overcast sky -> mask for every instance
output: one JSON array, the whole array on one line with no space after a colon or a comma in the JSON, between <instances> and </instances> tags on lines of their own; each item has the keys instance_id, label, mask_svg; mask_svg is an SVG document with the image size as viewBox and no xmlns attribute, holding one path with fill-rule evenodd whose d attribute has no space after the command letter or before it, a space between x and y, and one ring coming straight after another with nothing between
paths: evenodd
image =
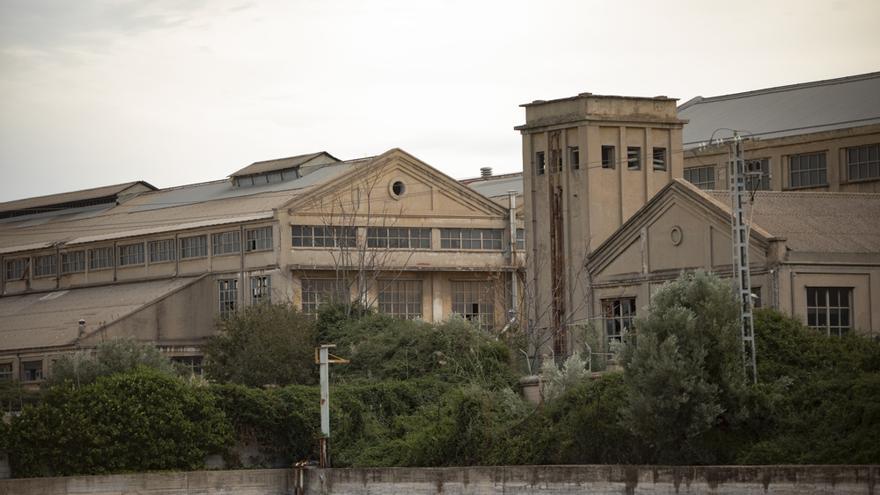
<instances>
[{"instance_id":1,"label":"overcast sky","mask_svg":"<svg viewBox=\"0 0 880 495\"><path fill-rule=\"evenodd\" d=\"M497 173L521 169L520 137L511 127L524 121L523 102L569 96L582 92L646 96L665 95L687 99L880 70L880 0L668 1L502 1L230 0L121 1L99 0L0 0L0 201L136 180L163 187L222 178L251 162L323 150L343 159L374 155L398 146L455 178L477 176L481 166L492 166Z\"/></svg>"}]
</instances>

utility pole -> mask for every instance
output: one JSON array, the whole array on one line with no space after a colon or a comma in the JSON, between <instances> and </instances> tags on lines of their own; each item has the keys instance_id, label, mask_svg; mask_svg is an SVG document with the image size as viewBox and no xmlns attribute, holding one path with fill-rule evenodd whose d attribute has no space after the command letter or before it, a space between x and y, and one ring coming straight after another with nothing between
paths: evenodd
<instances>
[{"instance_id":1,"label":"utility pole","mask_svg":"<svg viewBox=\"0 0 880 495\"><path fill-rule=\"evenodd\" d=\"M742 141L738 132L734 132L734 156L730 166L730 187L733 217L732 226L734 275L737 283L736 288L740 305L740 325L745 374L753 383L757 383L756 357L752 308L752 298L750 276L749 253L749 228L744 220L744 202L747 194L746 181L746 165L743 155Z\"/></svg>"},{"instance_id":2,"label":"utility pole","mask_svg":"<svg viewBox=\"0 0 880 495\"><path fill-rule=\"evenodd\" d=\"M340 358L329 353L329 348L335 348L336 344L322 344L316 351L316 363L319 364L320 388L320 408L321 436L319 439L319 466L322 468L330 468L330 463L329 449L330 429L329 392L329 364L348 364L348 360Z\"/></svg>"}]
</instances>

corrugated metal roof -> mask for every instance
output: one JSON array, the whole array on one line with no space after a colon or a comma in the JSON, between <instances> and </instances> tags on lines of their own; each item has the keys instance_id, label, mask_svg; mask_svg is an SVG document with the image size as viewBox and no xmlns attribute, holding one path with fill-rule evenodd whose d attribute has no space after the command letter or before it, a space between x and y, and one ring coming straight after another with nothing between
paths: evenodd
<instances>
[{"instance_id":1,"label":"corrugated metal roof","mask_svg":"<svg viewBox=\"0 0 880 495\"><path fill-rule=\"evenodd\" d=\"M119 195L129 189L139 185L146 189L152 190L156 190L155 187L143 181L133 181L126 183L104 186L88 189L23 199L0 203L0 212L4 212L20 210L38 210L42 207L48 207L61 204L86 201Z\"/></svg>"},{"instance_id":2,"label":"corrugated metal roof","mask_svg":"<svg viewBox=\"0 0 880 495\"><path fill-rule=\"evenodd\" d=\"M787 247L794 251L814 253L880 253L880 193L799 192L787 191L760 191L755 194L752 218L753 222L774 236L784 238ZM723 204L730 211L730 197L727 191L702 191L708 196Z\"/></svg>"},{"instance_id":3,"label":"corrugated metal roof","mask_svg":"<svg viewBox=\"0 0 880 495\"><path fill-rule=\"evenodd\" d=\"M312 165L332 163L341 161L324 151L319 152L277 159L255 162L231 174L230 177L235 177L258 174L299 167L307 164Z\"/></svg>"},{"instance_id":4,"label":"corrugated metal roof","mask_svg":"<svg viewBox=\"0 0 880 495\"><path fill-rule=\"evenodd\" d=\"M697 97L681 105L678 110L678 117L690 121L684 126L683 138L684 148L693 148L708 141L714 132L716 137L731 137L731 131L715 131L722 128L736 129L743 132L746 137L766 139L880 123L880 72L759 90L707 98Z\"/></svg>"},{"instance_id":5,"label":"corrugated metal roof","mask_svg":"<svg viewBox=\"0 0 880 495\"><path fill-rule=\"evenodd\" d=\"M508 195L509 191L515 191L517 195L521 195L523 191L523 180L521 171L514 173L495 176L484 178L468 179L461 182L483 195L492 198Z\"/></svg>"},{"instance_id":6,"label":"corrugated metal roof","mask_svg":"<svg viewBox=\"0 0 880 495\"><path fill-rule=\"evenodd\" d=\"M86 319L86 333L90 332L150 305L161 297L195 282L200 277L183 277L179 278L64 290L53 292L0 297L0 339L3 343L3 351L12 351L20 349L72 345L78 336L78 319Z\"/></svg>"},{"instance_id":7,"label":"corrugated metal roof","mask_svg":"<svg viewBox=\"0 0 880 495\"><path fill-rule=\"evenodd\" d=\"M227 180L185 186L145 193L112 208L77 215L45 214L37 219L32 216L20 217L19 221L0 222L0 251L7 253L48 246L54 243L83 242L87 239L109 239L225 223L232 218L246 218L253 219L272 218L267 214L316 186L338 177L356 166L369 163L371 159L359 159L327 165L299 179L256 186L236 188Z\"/></svg>"},{"instance_id":8,"label":"corrugated metal roof","mask_svg":"<svg viewBox=\"0 0 880 495\"><path fill-rule=\"evenodd\" d=\"M240 223L264 219L270 219L274 217L274 212L269 211L261 213L247 215L216 218L193 222L186 222L155 227L119 231L105 234L79 237L71 240L65 244L72 245L116 239L154 234L220 225L235 223Z\"/></svg>"}]
</instances>

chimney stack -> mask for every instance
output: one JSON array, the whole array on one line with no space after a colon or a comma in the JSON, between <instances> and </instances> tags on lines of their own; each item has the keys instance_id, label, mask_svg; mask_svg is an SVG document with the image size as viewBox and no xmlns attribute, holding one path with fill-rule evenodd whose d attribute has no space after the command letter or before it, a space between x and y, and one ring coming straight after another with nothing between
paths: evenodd
<instances>
[{"instance_id":1,"label":"chimney stack","mask_svg":"<svg viewBox=\"0 0 880 495\"><path fill-rule=\"evenodd\" d=\"M481 167L480 170L481 174L481 178L485 179L488 178L492 177L492 167Z\"/></svg>"}]
</instances>

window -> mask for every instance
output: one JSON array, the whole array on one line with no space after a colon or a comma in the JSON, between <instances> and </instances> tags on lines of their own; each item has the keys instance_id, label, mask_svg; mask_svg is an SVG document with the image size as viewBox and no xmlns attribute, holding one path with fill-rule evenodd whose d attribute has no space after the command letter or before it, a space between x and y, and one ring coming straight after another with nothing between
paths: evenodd
<instances>
[{"instance_id":1,"label":"window","mask_svg":"<svg viewBox=\"0 0 880 495\"><path fill-rule=\"evenodd\" d=\"M807 325L828 335L841 336L847 334L852 327L851 317L852 313L852 288L840 287L806 287L807 301Z\"/></svg>"},{"instance_id":2,"label":"window","mask_svg":"<svg viewBox=\"0 0 880 495\"><path fill-rule=\"evenodd\" d=\"M185 237L180 239L180 259L207 257L207 235L199 235L201 236Z\"/></svg>"},{"instance_id":3,"label":"window","mask_svg":"<svg viewBox=\"0 0 880 495\"><path fill-rule=\"evenodd\" d=\"M175 239L164 239L166 240L150 241L149 244L149 259L150 263L158 263L172 261L175 259Z\"/></svg>"},{"instance_id":4,"label":"window","mask_svg":"<svg viewBox=\"0 0 880 495\"><path fill-rule=\"evenodd\" d=\"M667 157L666 148L659 147L655 147L652 149L653 159L653 170L662 171L667 170Z\"/></svg>"},{"instance_id":5,"label":"window","mask_svg":"<svg viewBox=\"0 0 880 495\"><path fill-rule=\"evenodd\" d=\"M615 168L615 147L608 145L603 145L601 148L601 164L602 168L611 169Z\"/></svg>"},{"instance_id":6,"label":"window","mask_svg":"<svg viewBox=\"0 0 880 495\"><path fill-rule=\"evenodd\" d=\"M714 164L709 166L697 167L688 168L684 169L684 178L699 188L706 190L711 190L715 189L715 168Z\"/></svg>"},{"instance_id":7,"label":"window","mask_svg":"<svg viewBox=\"0 0 880 495\"><path fill-rule=\"evenodd\" d=\"M352 247L356 246L357 236L357 229L353 227L308 226L295 226L292 227L292 245L295 247Z\"/></svg>"},{"instance_id":8,"label":"window","mask_svg":"<svg viewBox=\"0 0 880 495\"><path fill-rule=\"evenodd\" d=\"M34 263L34 277L41 277L54 276L57 272L57 259L56 255L45 255L43 256L36 256Z\"/></svg>"},{"instance_id":9,"label":"window","mask_svg":"<svg viewBox=\"0 0 880 495\"><path fill-rule=\"evenodd\" d=\"M627 169L633 171L640 170L641 166L641 147L627 147Z\"/></svg>"},{"instance_id":10,"label":"window","mask_svg":"<svg viewBox=\"0 0 880 495\"><path fill-rule=\"evenodd\" d=\"M848 176L848 180L852 181L870 179L875 179L880 178L880 143L849 148L846 149L846 157Z\"/></svg>"},{"instance_id":11,"label":"window","mask_svg":"<svg viewBox=\"0 0 880 495\"><path fill-rule=\"evenodd\" d=\"M219 307L219 313L222 319L231 315L236 311L237 297L237 279L223 279L218 281Z\"/></svg>"},{"instance_id":12,"label":"window","mask_svg":"<svg viewBox=\"0 0 880 495\"><path fill-rule=\"evenodd\" d=\"M516 234L516 250L523 251L525 250L525 229L517 229Z\"/></svg>"},{"instance_id":13,"label":"window","mask_svg":"<svg viewBox=\"0 0 880 495\"><path fill-rule=\"evenodd\" d=\"M338 302L349 302L348 288L341 280L333 279L302 279L302 311L308 314L317 315L318 309L322 304Z\"/></svg>"},{"instance_id":14,"label":"window","mask_svg":"<svg viewBox=\"0 0 880 495\"><path fill-rule=\"evenodd\" d=\"M537 175L544 175L546 171L545 154L543 151L540 151L535 153L535 167Z\"/></svg>"},{"instance_id":15,"label":"window","mask_svg":"<svg viewBox=\"0 0 880 495\"><path fill-rule=\"evenodd\" d=\"M502 235L503 231L500 229L441 229L441 249L460 249L483 250L502 250Z\"/></svg>"},{"instance_id":16,"label":"window","mask_svg":"<svg viewBox=\"0 0 880 495\"><path fill-rule=\"evenodd\" d=\"M220 233L212 234L212 251L213 255L220 255L236 253L240 253L240 232L237 230Z\"/></svg>"},{"instance_id":17,"label":"window","mask_svg":"<svg viewBox=\"0 0 880 495\"><path fill-rule=\"evenodd\" d=\"M42 367L42 360L37 360L35 361L25 361L21 362L21 381L29 382L42 380L43 376Z\"/></svg>"},{"instance_id":18,"label":"window","mask_svg":"<svg viewBox=\"0 0 880 495\"><path fill-rule=\"evenodd\" d=\"M271 276L252 276L250 280L251 284L251 300L252 304L257 304L263 302L271 302Z\"/></svg>"},{"instance_id":19,"label":"window","mask_svg":"<svg viewBox=\"0 0 880 495\"><path fill-rule=\"evenodd\" d=\"M203 356L173 356L169 359L179 368L188 371L190 375L203 375L203 370L202 364L203 362Z\"/></svg>"},{"instance_id":20,"label":"window","mask_svg":"<svg viewBox=\"0 0 880 495\"><path fill-rule=\"evenodd\" d=\"M616 299L607 299L602 301L603 312L605 324L605 332L609 343L618 342L622 342L627 332L631 331L633 327L633 322L636 311L635 298L618 298Z\"/></svg>"},{"instance_id":21,"label":"window","mask_svg":"<svg viewBox=\"0 0 880 495\"><path fill-rule=\"evenodd\" d=\"M97 270L109 268L113 266L113 247L103 247L89 250L89 270Z\"/></svg>"},{"instance_id":22,"label":"window","mask_svg":"<svg viewBox=\"0 0 880 495\"><path fill-rule=\"evenodd\" d=\"M246 242L245 248L247 252L256 251L271 250L273 247L273 241L272 226L267 226L255 229L249 229L245 230Z\"/></svg>"},{"instance_id":23,"label":"window","mask_svg":"<svg viewBox=\"0 0 880 495\"><path fill-rule=\"evenodd\" d=\"M144 263L144 243L139 243L137 244L123 245L118 247L119 255L119 266L134 265L140 265Z\"/></svg>"},{"instance_id":24,"label":"window","mask_svg":"<svg viewBox=\"0 0 880 495\"><path fill-rule=\"evenodd\" d=\"M431 229L425 228L399 228L371 227L367 229L367 246L371 248L414 249L430 249L431 241Z\"/></svg>"},{"instance_id":25,"label":"window","mask_svg":"<svg viewBox=\"0 0 880 495\"><path fill-rule=\"evenodd\" d=\"M85 272L85 251L80 251L62 253L62 274Z\"/></svg>"},{"instance_id":26,"label":"window","mask_svg":"<svg viewBox=\"0 0 880 495\"><path fill-rule=\"evenodd\" d=\"M422 318L422 281L418 280L403 280L391 281L379 280L378 283L380 288L379 293L378 304L379 312L400 318L409 319Z\"/></svg>"},{"instance_id":27,"label":"window","mask_svg":"<svg viewBox=\"0 0 880 495\"><path fill-rule=\"evenodd\" d=\"M793 155L789 157L789 166L790 188L821 186L827 185L827 179L826 156L825 152L816 153Z\"/></svg>"},{"instance_id":28,"label":"window","mask_svg":"<svg viewBox=\"0 0 880 495\"><path fill-rule=\"evenodd\" d=\"M6 280L19 280L24 277L28 262L28 258L19 258L19 259L6 260Z\"/></svg>"},{"instance_id":29,"label":"window","mask_svg":"<svg viewBox=\"0 0 880 495\"><path fill-rule=\"evenodd\" d=\"M579 157L579 146L571 146L568 148L569 152L569 162L572 169L576 170L580 168Z\"/></svg>"},{"instance_id":30,"label":"window","mask_svg":"<svg viewBox=\"0 0 880 495\"><path fill-rule=\"evenodd\" d=\"M748 191L770 190L770 162L767 157L762 159L750 159L746 160L746 187Z\"/></svg>"},{"instance_id":31,"label":"window","mask_svg":"<svg viewBox=\"0 0 880 495\"><path fill-rule=\"evenodd\" d=\"M488 331L494 329L494 301L492 288L489 282L481 281L461 281L451 283L453 300L452 311L477 325L480 329Z\"/></svg>"},{"instance_id":32,"label":"window","mask_svg":"<svg viewBox=\"0 0 880 495\"><path fill-rule=\"evenodd\" d=\"M13 377L13 367L12 363L0 363L0 381L11 381Z\"/></svg>"},{"instance_id":33,"label":"window","mask_svg":"<svg viewBox=\"0 0 880 495\"><path fill-rule=\"evenodd\" d=\"M763 305L762 295L762 291L761 287L752 287L752 308L761 308Z\"/></svg>"}]
</instances>

